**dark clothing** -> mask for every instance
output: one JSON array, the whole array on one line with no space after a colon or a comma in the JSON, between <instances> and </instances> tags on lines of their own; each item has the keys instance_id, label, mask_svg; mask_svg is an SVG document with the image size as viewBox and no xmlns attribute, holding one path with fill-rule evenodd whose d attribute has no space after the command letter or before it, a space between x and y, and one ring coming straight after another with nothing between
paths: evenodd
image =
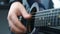
<instances>
[{"instance_id":1,"label":"dark clothing","mask_svg":"<svg viewBox=\"0 0 60 34\"><path fill-rule=\"evenodd\" d=\"M52 0L49 0L48 2L46 2L47 3L45 6L45 0L42 0L41 3L40 2L38 2L39 5L41 7L40 5L43 5L42 7L45 7L45 9L50 9L53 8L53 3ZM27 1L29 5L31 7L34 2L36 2L35 0L27 0ZM14 2L18 1L22 3L22 0L15 0L15 1L11 1L11 3L10 4L12 4ZM48 4L48 5L47 4Z\"/></svg>"}]
</instances>

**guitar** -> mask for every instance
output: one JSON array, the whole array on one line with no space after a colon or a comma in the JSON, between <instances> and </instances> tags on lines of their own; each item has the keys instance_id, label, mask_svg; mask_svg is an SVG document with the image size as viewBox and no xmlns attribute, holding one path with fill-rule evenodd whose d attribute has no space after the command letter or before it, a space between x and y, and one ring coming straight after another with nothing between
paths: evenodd
<instances>
[{"instance_id":1,"label":"guitar","mask_svg":"<svg viewBox=\"0 0 60 34\"><path fill-rule=\"evenodd\" d=\"M41 10L41 9L44 9L39 7L38 3L35 2L35 3L33 3L33 5L31 7L28 13L30 13L32 16L31 20L27 20L20 16L20 19L27 28L28 29L28 32L31 32L32 30L31 30L31 25L34 25L33 29L35 27L41 27L44 26L44 27L56 27L56 26L60 26L60 8L57 8L57 9L48 9L48 10ZM31 24L32 22L33 24ZM28 11L28 10L27 10ZM41 10L41 11L40 10Z\"/></svg>"}]
</instances>

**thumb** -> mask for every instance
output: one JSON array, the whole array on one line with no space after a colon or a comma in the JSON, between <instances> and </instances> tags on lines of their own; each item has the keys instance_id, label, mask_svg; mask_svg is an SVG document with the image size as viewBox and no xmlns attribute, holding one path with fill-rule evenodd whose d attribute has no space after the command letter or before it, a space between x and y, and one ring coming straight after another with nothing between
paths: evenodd
<instances>
[{"instance_id":1,"label":"thumb","mask_svg":"<svg viewBox=\"0 0 60 34\"><path fill-rule=\"evenodd\" d=\"M31 14L28 14L26 10L22 4L19 6L19 10L22 15L25 19L27 19L31 18Z\"/></svg>"}]
</instances>

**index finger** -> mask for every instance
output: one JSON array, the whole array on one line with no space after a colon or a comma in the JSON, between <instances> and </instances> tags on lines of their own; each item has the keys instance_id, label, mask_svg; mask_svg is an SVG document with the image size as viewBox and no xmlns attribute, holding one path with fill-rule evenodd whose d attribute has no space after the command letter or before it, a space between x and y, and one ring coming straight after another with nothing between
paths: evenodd
<instances>
[{"instance_id":1,"label":"index finger","mask_svg":"<svg viewBox=\"0 0 60 34\"><path fill-rule=\"evenodd\" d=\"M27 12L24 6L19 2L18 5L19 8L18 9L22 15L25 19L31 18L31 15L27 13Z\"/></svg>"}]
</instances>

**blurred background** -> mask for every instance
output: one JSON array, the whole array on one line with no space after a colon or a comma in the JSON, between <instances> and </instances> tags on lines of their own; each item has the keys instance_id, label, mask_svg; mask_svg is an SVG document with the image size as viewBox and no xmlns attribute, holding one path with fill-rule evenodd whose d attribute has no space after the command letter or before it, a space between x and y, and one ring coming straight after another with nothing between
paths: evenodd
<instances>
[{"instance_id":1,"label":"blurred background","mask_svg":"<svg viewBox=\"0 0 60 34\"><path fill-rule=\"evenodd\" d=\"M10 1L14 1L12 0L0 0L0 34L10 34L9 28L8 25L7 16L10 5Z\"/></svg>"}]
</instances>

